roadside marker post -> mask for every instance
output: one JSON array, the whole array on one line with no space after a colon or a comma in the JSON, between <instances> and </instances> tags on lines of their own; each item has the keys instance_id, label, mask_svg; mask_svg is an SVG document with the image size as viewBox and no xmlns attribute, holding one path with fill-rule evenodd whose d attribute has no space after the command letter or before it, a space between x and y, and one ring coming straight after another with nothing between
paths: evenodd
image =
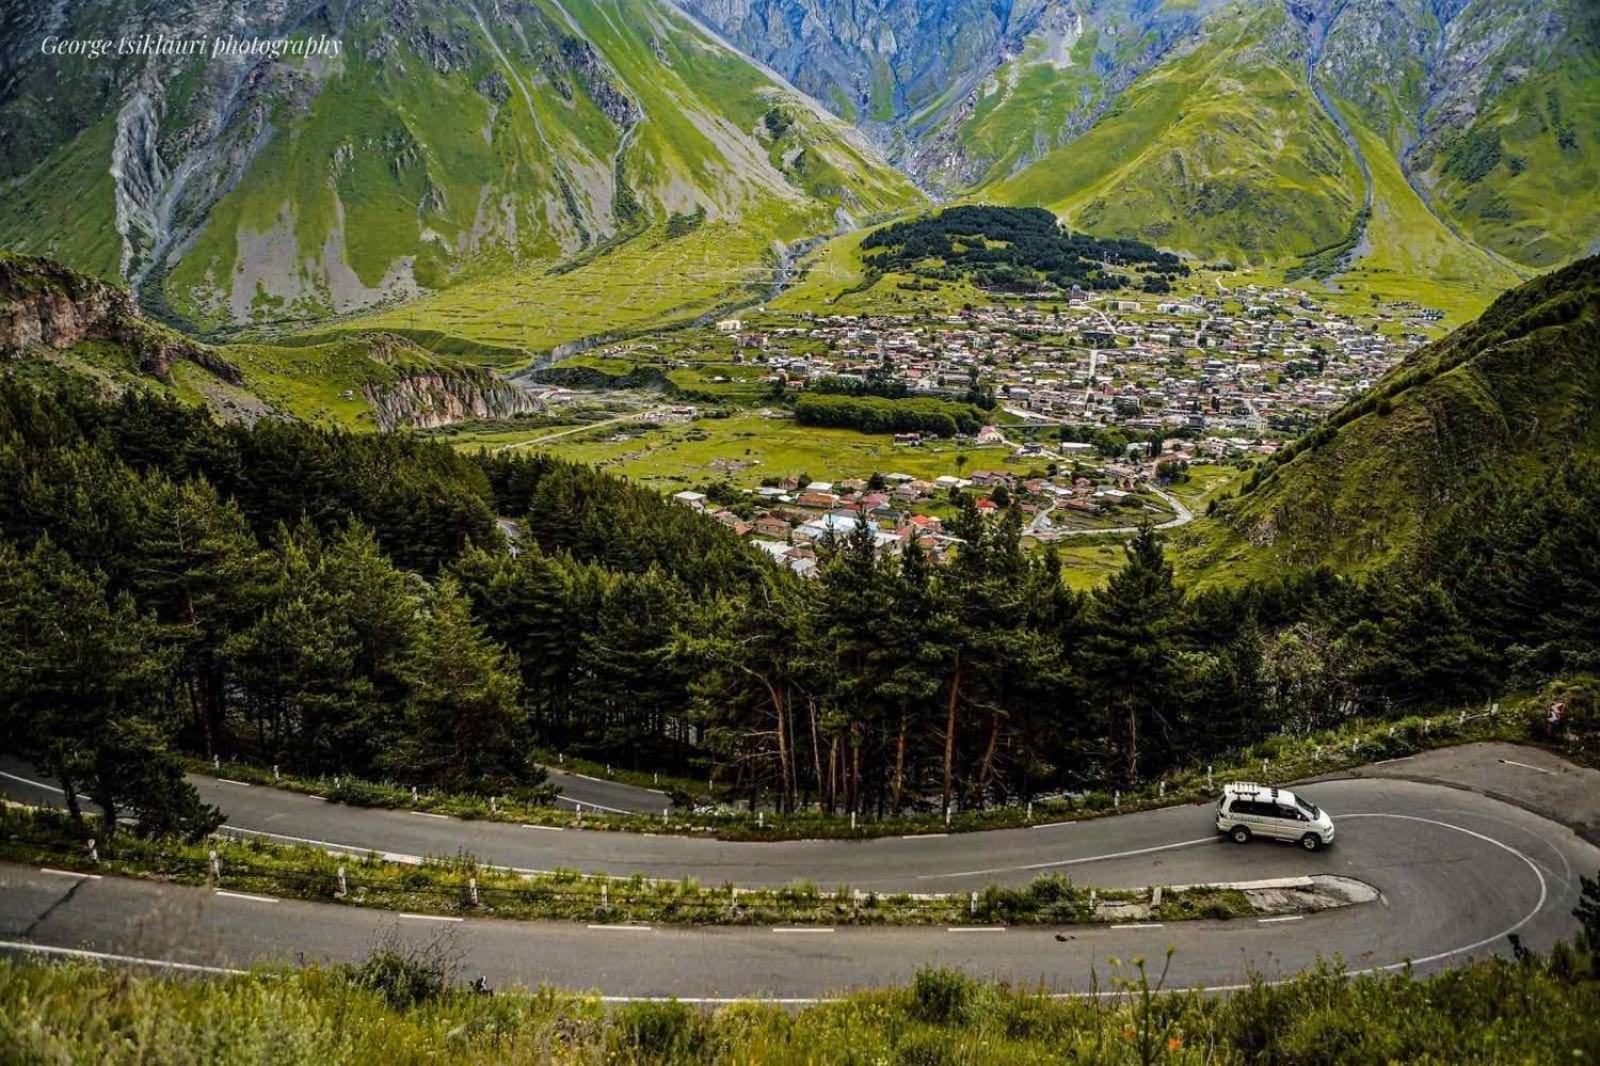
<instances>
[{"instance_id":1,"label":"roadside marker post","mask_svg":"<svg viewBox=\"0 0 1600 1066\"><path fill-rule=\"evenodd\" d=\"M1209 793L1213 788L1213 766L1208 763L1207 772L1207 789Z\"/></svg>"},{"instance_id":2,"label":"roadside marker post","mask_svg":"<svg viewBox=\"0 0 1600 1066\"><path fill-rule=\"evenodd\" d=\"M497 801L497 796L490 796L490 803L491 813L498 814Z\"/></svg>"},{"instance_id":3,"label":"roadside marker post","mask_svg":"<svg viewBox=\"0 0 1600 1066\"><path fill-rule=\"evenodd\" d=\"M275 784L281 782L281 778L278 764L274 764L273 769L273 775Z\"/></svg>"},{"instance_id":4,"label":"roadside marker post","mask_svg":"<svg viewBox=\"0 0 1600 1066\"><path fill-rule=\"evenodd\" d=\"M214 848L209 851L209 860L212 877L217 884L220 884L221 878L221 872L220 861L218 853Z\"/></svg>"},{"instance_id":5,"label":"roadside marker post","mask_svg":"<svg viewBox=\"0 0 1600 1066\"><path fill-rule=\"evenodd\" d=\"M477 881L475 877L469 877L469 896L471 904L474 906L479 906L479 898Z\"/></svg>"},{"instance_id":6,"label":"roadside marker post","mask_svg":"<svg viewBox=\"0 0 1600 1066\"><path fill-rule=\"evenodd\" d=\"M1161 780L1158 785L1158 798L1165 798L1166 784L1165 780Z\"/></svg>"},{"instance_id":7,"label":"roadside marker post","mask_svg":"<svg viewBox=\"0 0 1600 1066\"><path fill-rule=\"evenodd\" d=\"M1114 790L1113 799L1113 803L1114 809L1120 810L1120 790Z\"/></svg>"},{"instance_id":8,"label":"roadside marker post","mask_svg":"<svg viewBox=\"0 0 1600 1066\"><path fill-rule=\"evenodd\" d=\"M977 891L972 891L970 894L969 911L974 917L977 913L977 909L978 895Z\"/></svg>"},{"instance_id":9,"label":"roadside marker post","mask_svg":"<svg viewBox=\"0 0 1600 1066\"><path fill-rule=\"evenodd\" d=\"M1031 822L1033 817L1033 803L1031 800L1027 803L1026 814L1026 820Z\"/></svg>"},{"instance_id":10,"label":"roadside marker post","mask_svg":"<svg viewBox=\"0 0 1600 1066\"><path fill-rule=\"evenodd\" d=\"M98 864L99 858L95 838L90 838L87 842L87 851L91 862Z\"/></svg>"},{"instance_id":11,"label":"roadside marker post","mask_svg":"<svg viewBox=\"0 0 1600 1066\"><path fill-rule=\"evenodd\" d=\"M213 763L214 769L219 770L220 768L220 757L214 753L213 759Z\"/></svg>"},{"instance_id":12,"label":"roadside marker post","mask_svg":"<svg viewBox=\"0 0 1600 1066\"><path fill-rule=\"evenodd\" d=\"M338 889L335 895L336 898L343 899L348 895L346 872L345 866L340 865L337 870Z\"/></svg>"}]
</instances>

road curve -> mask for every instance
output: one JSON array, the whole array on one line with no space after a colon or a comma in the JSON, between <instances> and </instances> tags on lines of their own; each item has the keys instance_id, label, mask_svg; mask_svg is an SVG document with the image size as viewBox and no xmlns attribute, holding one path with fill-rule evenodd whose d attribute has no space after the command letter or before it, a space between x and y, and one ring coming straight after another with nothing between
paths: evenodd
<instances>
[{"instance_id":1,"label":"road curve","mask_svg":"<svg viewBox=\"0 0 1600 1066\"><path fill-rule=\"evenodd\" d=\"M1103 982L1110 957L1156 956L1175 948L1171 984L1227 988L1257 973L1277 979L1323 958L1341 957L1352 969L1443 966L1506 948L1511 932L1538 948L1572 932L1579 874L1600 868L1600 851L1560 825L1512 803L1441 784L1382 778L1340 779L1306 786L1306 791L1334 814L1340 831L1335 847L1316 854L1265 842L1238 848L1212 835L1210 807L1193 805L1067 825L944 837L756 844L454 822L401 812L351 809L292 794L199 778L207 798L223 805L237 829L405 854L452 854L464 848L484 860L532 869L562 867L770 885L800 878L881 890L957 891L1025 881L1051 870L1105 887L1243 880L1322 871L1356 877L1380 889L1380 901L1283 922L1246 920L1059 930L952 931L943 929L852 929L799 933L760 928L618 930L573 924L472 919L450 923L341 906L220 896L205 890L108 878L90 881L17 867L0 867L0 940L208 965L241 966L257 960L358 959L388 929L413 938L449 935L468 969L498 983L548 983L620 996L814 998L850 988L905 981L919 965L940 964L1065 993L1087 991L1096 971ZM8 790L23 800L48 800L46 792L4 777Z\"/></svg>"}]
</instances>

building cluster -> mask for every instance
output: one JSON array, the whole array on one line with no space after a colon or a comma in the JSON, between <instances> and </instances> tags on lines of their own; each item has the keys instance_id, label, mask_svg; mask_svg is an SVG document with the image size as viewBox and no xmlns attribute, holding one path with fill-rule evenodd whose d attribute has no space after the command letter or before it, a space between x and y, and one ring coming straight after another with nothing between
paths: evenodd
<instances>
[{"instance_id":1,"label":"building cluster","mask_svg":"<svg viewBox=\"0 0 1600 1066\"><path fill-rule=\"evenodd\" d=\"M1321 306L1299 290L1245 288L1188 300L1074 299L1056 308L1005 306L969 309L937 319L904 315L803 316L791 324L761 330L738 321L739 359L765 363L774 379L802 389L824 377L895 385L911 394L961 398L977 385L1015 415L1038 421L1124 427L1138 433L1183 427L1224 436L1261 436L1274 430L1298 431L1371 386L1390 367L1426 340L1427 314L1422 308L1379 309L1367 325Z\"/></svg>"}]
</instances>

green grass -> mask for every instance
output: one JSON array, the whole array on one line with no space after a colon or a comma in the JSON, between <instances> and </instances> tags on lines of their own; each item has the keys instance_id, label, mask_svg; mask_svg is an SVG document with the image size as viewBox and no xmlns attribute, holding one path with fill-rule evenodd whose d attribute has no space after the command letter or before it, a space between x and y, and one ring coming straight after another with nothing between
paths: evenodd
<instances>
[{"instance_id":1,"label":"green grass","mask_svg":"<svg viewBox=\"0 0 1600 1066\"><path fill-rule=\"evenodd\" d=\"M928 969L904 976L905 986L856 992L800 1009L750 1003L702 1010L672 1001L605 1005L598 996L551 990L498 989L493 997L470 994L446 947L406 948L397 940L379 943L363 965L263 970L240 976L179 980L79 964L0 960L0 1047L24 1062L270 1062L291 1066L332 1062L397 1066L437 1062L687 1064L942 1063L987 1066L1081 1063L1233 1066L1246 1063L1587 1062L1600 1042L1600 989L1587 952L1563 949L1546 958L1485 959L1425 978L1406 971L1351 977L1327 962L1275 984L1258 975L1234 995L1162 994L1164 971L1155 961L1109 959L1096 973L1102 996L1053 998L1046 989L985 982L952 970Z\"/></svg>"},{"instance_id":2,"label":"green grass","mask_svg":"<svg viewBox=\"0 0 1600 1066\"><path fill-rule=\"evenodd\" d=\"M589 463L648 485L672 489L724 479L724 474L712 468L713 459L752 464L725 476L735 485L753 489L765 478L804 474L819 480L836 480L875 473L904 473L923 479L958 473L956 455L967 455L966 473L981 469L1002 469L1010 450L1003 446L975 446L944 442L914 447L895 447L890 435L801 426L788 417L768 417L758 410L655 428L632 425L610 426L562 438L543 449L567 459ZM505 438L462 438L453 440L457 447L471 448ZM628 438L619 442L606 439L619 434Z\"/></svg>"},{"instance_id":3,"label":"green grass","mask_svg":"<svg viewBox=\"0 0 1600 1066\"><path fill-rule=\"evenodd\" d=\"M0 241L7 250L49 257L106 280L118 278L123 243L115 228L115 192L108 164L115 137L115 118L108 115L56 150L15 187L9 187L0 198Z\"/></svg>"}]
</instances>

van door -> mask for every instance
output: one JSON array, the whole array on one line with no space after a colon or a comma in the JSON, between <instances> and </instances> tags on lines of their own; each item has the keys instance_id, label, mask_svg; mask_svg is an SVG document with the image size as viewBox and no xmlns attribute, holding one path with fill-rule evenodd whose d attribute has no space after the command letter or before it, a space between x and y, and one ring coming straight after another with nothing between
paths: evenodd
<instances>
[{"instance_id":1,"label":"van door","mask_svg":"<svg viewBox=\"0 0 1600 1066\"><path fill-rule=\"evenodd\" d=\"M1300 812L1292 806L1278 804L1273 807L1272 832L1277 836L1284 839L1298 839L1302 833Z\"/></svg>"}]
</instances>

